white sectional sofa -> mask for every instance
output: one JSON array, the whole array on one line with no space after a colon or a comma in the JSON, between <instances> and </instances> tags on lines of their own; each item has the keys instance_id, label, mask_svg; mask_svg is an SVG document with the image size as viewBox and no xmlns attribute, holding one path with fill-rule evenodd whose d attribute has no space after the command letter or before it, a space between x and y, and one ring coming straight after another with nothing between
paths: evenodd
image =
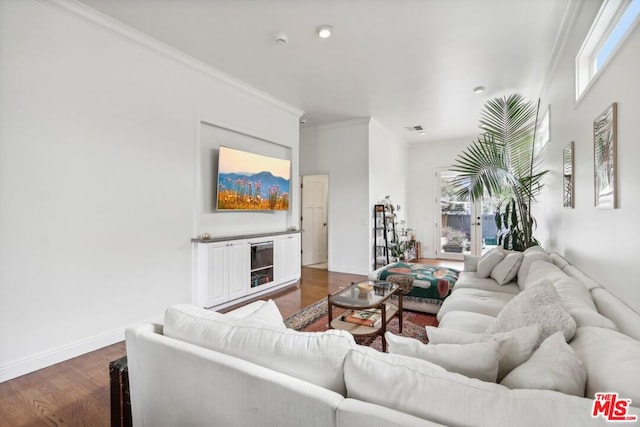
<instances>
[{"instance_id":1,"label":"white sectional sofa","mask_svg":"<svg viewBox=\"0 0 640 427\"><path fill-rule=\"evenodd\" d=\"M583 396L598 392L615 392L637 405L640 380L640 316L556 255L527 253L521 263L521 280L536 289L535 279L554 279L563 304L576 320L570 344L573 350L562 349L560 360L581 358L584 394L576 396L571 366L568 393L534 385L516 386L528 380L527 370L513 378L510 388L493 381L536 359L515 351L507 354L506 340L488 339L487 331L500 324L502 308L527 289L517 281L500 286L495 279L478 278L475 271L462 272L458 285L439 311L440 327L426 332L435 340L471 338L474 343L417 345L408 338L390 336L390 354L357 345L348 332L332 330L321 333L305 333L286 329L274 302L259 301L224 315L187 305L175 305L166 311L164 325L145 324L132 326L126 332L134 426L370 426L565 426L610 425L603 416L592 418L593 400ZM548 347L553 352L566 343L560 333L552 333L534 354ZM462 375L455 365L467 360L484 376L494 376L489 380L477 379L473 373ZM496 331L496 336L514 334L521 340L528 334ZM468 261L468 270L476 270L477 259ZM640 415L638 408L629 408L629 415ZM543 331L538 324L526 328ZM514 362L516 352L522 360Z\"/></svg>"}]
</instances>

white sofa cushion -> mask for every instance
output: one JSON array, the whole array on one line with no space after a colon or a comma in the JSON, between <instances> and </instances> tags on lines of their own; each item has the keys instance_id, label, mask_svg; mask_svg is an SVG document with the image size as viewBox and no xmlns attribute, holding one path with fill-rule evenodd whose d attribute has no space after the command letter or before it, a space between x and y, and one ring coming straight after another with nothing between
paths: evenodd
<instances>
[{"instance_id":1,"label":"white sofa cushion","mask_svg":"<svg viewBox=\"0 0 640 427\"><path fill-rule=\"evenodd\" d=\"M438 321L447 313L451 311L466 311L483 314L496 317L507 302L514 298L514 295L508 293L487 291L480 289L466 288L454 289L453 293L443 303L437 315Z\"/></svg>"},{"instance_id":2,"label":"white sofa cushion","mask_svg":"<svg viewBox=\"0 0 640 427\"><path fill-rule=\"evenodd\" d=\"M497 377L499 354L499 342L482 342L466 344L424 344L416 339L394 335L390 332L386 332L385 336L388 346L389 353L398 354L414 357L431 362L451 372L456 372L471 378L477 378L484 381L495 382Z\"/></svg>"},{"instance_id":3,"label":"white sofa cushion","mask_svg":"<svg viewBox=\"0 0 640 427\"><path fill-rule=\"evenodd\" d=\"M174 305L165 311L164 336L177 339L237 357L298 378L340 393L345 394L342 365L347 351L356 345L352 335L345 331L331 330L325 332L307 333L284 328L282 318L273 301L268 301L250 314L239 318L222 314L186 304Z\"/></svg>"},{"instance_id":4,"label":"white sofa cushion","mask_svg":"<svg viewBox=\"0 0 640 427\"><path fill-rule=\"evenodd\" d=\"M490 277L491 273L496 266L503 260L506 254L504 250L500 247L496 247L482 255L478 261L477 265L476 274L477 278L486 278Z\"/></svg>"},{"instance_id":5,"label":"white sofa cushion","mask_svg":"<svg viewBox=\"0 0 640 427\"><path fill-rule=\"evenodd\" d=\"M601 286L576 267L569 264L562 268L563 272L571 277L575 278L582 284L590 291L597 288L601 288Z\"/></svg>"},{"instance_id":6,"label":"white sofa cushion","mask_svg":"<svg viewBox=\"0 0 640 427\"><path fill-rule=\"evenodd\" d=\"M570 345L584 364L587 372L586 396L593 398L596 392L615 392L619 393L620 398L631 399L634 406L640 406L640 342L619 332L604 328L590 327L582 327L577 330L575 336Z\"/></svg>"},{"instance_id":7,"label":"white sofa cushion","mask_svg":"<svg viewBox=\"0 0 640 427\"><path fill-rule=\"evenodd\" d=\"M561 301L563 305L576 322L577 327L588 326L592 326L603 327L616 330L616 325L609 319L599 314L590 292L577 279L568 276L555 281L554 286L558 292Z\"/></svg>"},{"instance_id":8,"label":"white sofa cushion","mask_svg":"<svg viewBox=\"0 0 640 427\"><path fill-rule=\"evenodd\" d=\"M507 293L514 295L520 292L521 290L516 283L512 282L504 285L500 285L492 278L482 278L478 277L476 272L461 272L455 284L455 289L471 288L475 289Z\"/></svg>"},{"instance_id":9,"label":"white sofa cushion","mask_svg":"<svg viewBox=\"0 0 640 427\"><path fill-rule=\"evenodd\" d=\"M268 300L256 310L244 317L238 320L237 325L247 325L264 326L276 329L287 329L282 316L274 301L272 300ZM227 313L227 316L232 313Z\"/></svg>"},{"instance_id":10,"label":"white sofa cushion","mask_svg":"<svg viewBox=\"0 0 640 427\"><path fill-rule=\"evenodd\" d=\"M300 332L290 329L280 330L250 326L234 326L225 338L223 352L260 365L307 381L344 395L345 391L343 376L343 364L346 353L356 345L352 335L345 331L337 330L329 330L325 332Z\"/></svg>"},{"instance_id":11,"label":"white sofa cushion","mask_svg":"<svg viewBox=\"0 0 640 427\"><path fill-rule=\"evenodd\" d=\"M530 250L533 248L529 248L523 253L523 257L517 275L517 283L521 290L523 290L530 268L533 262L541 260L544 261L551 262L551 258L547 253L542 250ZM535 248L539 248L537 245Z\"/></svg>"},{"instance_id":12,"label":"white sofa cushion","mask_svg":"<svg viewBox=\"0 0 640 427\"><path fill-rule=\"evenodd\" d=\"M463 268L463 272L476 272L477 268L478 262L480 258L479 256L468 255L464 255Z\"/></svg>"},{"instance_id":13,"label":"white sofa cushion","mask_svg":"<svg viewBox=\"0 0 640 427\"><path fill-rule=\"evenodd\" d=\"M510 372L515 368L526 361L532 355L541 331L539 325L532 325L507 332L494 334L490 335L485 333L477 334L426 326L427 335L430 343L439 345L446 344L467 344L485 342L498 342L500 354L498 365L498 372L497 379L501 380Z\"/></svg>"},{"instance_id":14,"label":"white sofa cushion","mask_svg":"<svg viewBox=\"0 0 640 427\"><path fill-rule=\"evenodd\" d=\"M526 362L517 367L502 380L501 384L513 389L519 388L532 389L554 390L567 394L583 397L585 392L586 376L586 371L584 366L573 350L566 342L562 332L557 332L545 340Z\"/></svg>"},{"instance_id":15,"label":"white sofa cushion","mask_svg":"<svg viewBox=\"0 0 640 427\"><path fill-rule=\"evenodd\" d=\"M236 318L188 304L178 304L170 307L165 311L163 333L165 336L215 350L221 349L223 345L223 338L242 317Z\"/></svg>"},{"instance_id":16,"label":"white sofa cushion","mask_svg":"<svg viewBox=\"0 0 640 427\"><path fill-rule=\"evenodd\" d=\"M550 256L552 262L561 269L570 264L565 258L560 255L556 253L551 253Z\"/></svg>"},{"instance_id":17,"label":"white sofa cushion","mask_svg":"<svg viewBox=\"0 0 640 427\"><path fill-rule=\"evenodd\" d=\"M449 372L436 365L419 359L378 352L369 348L359 347L349 352L345 360L345 380L348 397L370 402L449 426L475 426L479 427L516 426L525 427L607 425L604 419L591 419L592 400L541 390L511 390L499 384L486 382Z\"/></svg>"},{"instance_id":18,"label":"white sofa cushion","mask_svg":"<svg viewBox=\"0 0 640 427\"><path fill-rule=\"evenodd\" d=\"M438 327L441 329L448 329L473 333L483 333L487 330L488 326L495 321L495 317L477 313L465 311L450 311L440 319Z\"/></svg>"},{"instance_id":19,"label":"white sofa cushion","mask_svg":"<svg viewBox=\"0 0 640 427\"><path fill-rule=\"evenodd\" d=\"M598 311L615 323L619 331L640 341L640 315L608 291L603 288L596 288L591 290L591 294Z\"/></svg>"},{"instance_id":20,"label":"white sofa cushion","mask_svg":"<svg viewBox=\"0 0 640 427\"><path fill-rule=\"evenodd\" d=\"M515 278L518 272L523 256L522 252L507 252L503 259L492 269L490 276L500 285L505 285Z\"/></svg>"},{"instance_id":21,"label":"white sofa cushion","mask_svg":"<svg viewBox=\"0 0 640 427\"><path fill-rule=\"evenodd\" d=\"M220 313L189 304L177 304L170 307L165 311L163 334L168 337L177 339L214 350L222 350L224 345L223 339L235 325L246 325L263 326L276 329L285 329L284 321L277 307L273 301L257 301L239 309L225 314Z\"/></svg>"},{"instance_id":22,"label":"white sofa cushion","mask_svg":"<svg viewBox=\"0 0 640 427\"><path fill-rule=\"evenodd\" d=\"M526 326L537 324L542 328L538 344L557 331L563 331L566 340L569 341L574 335L576 328L576 322L564 307L554 286L549 281L544 280L527 288L507 303L497 317L494 323L486 331L490 334L508 331Z\"/></svg>"},{"instance_id":23,"label":"white sofa cushion","mask_svg":"<svg viewBox=\"0 0 640 427\"><path fill-rule=\"evenodd\" d=\"M252 302L225 313L223 314L228 318L241 319L250 315L256 311L264 305L268 301L262 300L257 300Z\"/></svg>"},{"instance_id":24,"label":"white sofa cushion","mask_svg":"<svg viewBox=\"0 0 640 427\"><path fill-rule=\"evenodd\" d=\"M544 260L537 260L532 262L529 268L529 271L526 277L524 284L519 284L524 291L531 286L544 280L548 280L553 284L558 280L567 277L567 274L565 273L552 263Z\"/></svg>"}]
</instances>

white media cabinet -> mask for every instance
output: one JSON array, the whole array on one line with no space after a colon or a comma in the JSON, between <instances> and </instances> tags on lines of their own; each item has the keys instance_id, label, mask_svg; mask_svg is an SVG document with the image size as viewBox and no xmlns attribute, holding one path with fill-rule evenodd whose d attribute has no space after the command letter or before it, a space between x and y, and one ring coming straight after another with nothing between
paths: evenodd
<instances>
[{"instance_id":1,"label":"white media cabinet","mask_svg":"<svg viewBox=\"0 0 640 427\"><path fill-rule=\"evenodd\" d=\"M225 237L208 239L192 239L194 250L194 303L205 308L228 306L290 285L298 281L301 273L301 244L299 231L286 231L286 232Z\"/></svg>"}]
</instances>

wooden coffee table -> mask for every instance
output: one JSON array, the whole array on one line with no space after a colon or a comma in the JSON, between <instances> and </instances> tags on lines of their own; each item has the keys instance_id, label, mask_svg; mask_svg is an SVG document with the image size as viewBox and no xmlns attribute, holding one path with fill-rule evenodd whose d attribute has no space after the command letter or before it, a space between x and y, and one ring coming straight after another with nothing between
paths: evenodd
<instances>
[{"instance_id":1,"label":"wooden coffee table","mask_svg":"<svg viewBox=\"0 0 640 427\"><path fill-rule=\"evenodd\" d=\"M382 335L382 350L386 352L387 344L384 336L388 322L394 317L398 315L399 323L399 332L402 332L402 304L403 293L398 285L390 282L377 280L354 283L344 289L328 295L328 319L330 328L348 331L355 336L363 336ZM333 307L339 307L349 310L380 309L381 315L381 322L375 326L367 326L344 321L339 317L333 318ZM367 292L361 292L359 284L371 284L374 288ZM389 303L389 298L394 294L398 296L398 304Z\"/></svg>"}]
</instances>

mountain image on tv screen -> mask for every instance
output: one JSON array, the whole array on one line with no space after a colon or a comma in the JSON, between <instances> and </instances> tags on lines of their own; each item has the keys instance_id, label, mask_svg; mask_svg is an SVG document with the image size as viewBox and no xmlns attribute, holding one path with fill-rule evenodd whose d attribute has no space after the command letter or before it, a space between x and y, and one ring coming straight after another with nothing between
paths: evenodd
<instances>
[{"instance_id":1,"label":"mountain image on tv screen","mask_svg":"<svg viewBox=\"0 0 640 427\"><path fill-rule=\"evenodd\" d=\"M219 152L217 194L217 210L274 210L285 211L289 209L290 180L290 161L237 150L221 146Z\"/></svg>"}]
</instances>

